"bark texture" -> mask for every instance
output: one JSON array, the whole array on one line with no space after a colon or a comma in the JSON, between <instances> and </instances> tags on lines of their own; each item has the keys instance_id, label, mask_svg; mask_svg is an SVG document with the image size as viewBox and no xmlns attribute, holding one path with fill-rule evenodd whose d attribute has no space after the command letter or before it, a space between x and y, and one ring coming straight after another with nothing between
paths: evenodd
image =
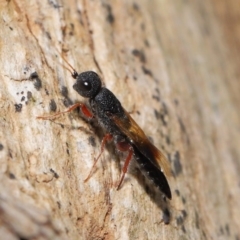
<instances>
[{"instance_id":1,"label":"bark texture","mask_svg":"<svg viewBox=\"0 0 240 240\"><path fill-rule=\"evenodd\" d=\"M145 0L134 1L124 0L111 1L83 0L42 1L0 0L0 183L0 236L4 239L166 239L240 239L240 177L240 118L239 114L240 98L240 62L239 58L240 42L240 5L238 1L230 0L193 1ZM72 88L74 80L63 66L58 51L79 71L94 70L100 74L105 85L113 91L128 111L134 111L132 115L145 132L166 155L171 163L174 176L169 180L173 195L173 200L165 204L145 184L144 179L134 167L125 180L121 189L117 192L114 185L121 171L120 161L123 157L117 154L111 145L106 149L91 179L87 183L83 183L90 170L95 156L99 154L102 132L82 118L76 111L52 121L36 120L37 116L64 110L74 102L85 101ZM164 225L170 214L170 224Z\"/></svg>"}]
</instances>

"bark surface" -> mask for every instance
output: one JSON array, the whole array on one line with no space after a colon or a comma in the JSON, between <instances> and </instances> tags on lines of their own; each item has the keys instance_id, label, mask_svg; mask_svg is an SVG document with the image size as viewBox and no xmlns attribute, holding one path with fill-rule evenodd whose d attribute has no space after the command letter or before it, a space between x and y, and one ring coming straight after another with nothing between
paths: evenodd
<instances>
[{"instance_id":1,"label":"bark surface","mask_svg":"<svg viewBox=\"0 0 240 240\"><path fill-rule=\"evenodd\" d=\"M239 114L240 98L240 61L239 57L240 43L240 7L238 1L230 0L193 1L141 0L94 1L80 0L44 1L0 0L0 169L0 236L4 239L149 239L240 239L240 178L240 118ZM92 70L100 74L104 83L119 99L145 132L169 159L174 175L169 180L173 196L170 202L164 203L133 165L120 190L116 190L115 184L119 177L124 156L118 154L113 146L109 143L89 182L84 182L99 151L103 131L87 121L76 111L51 121L37 120L37 116L53 114L65 110L75 102L87 102L72 89L74 80L62 64L66 65L60 56L59 51L78 72ZM170 224L164 224L168 219L170 214Z\"/></svg>"}]
</instances>

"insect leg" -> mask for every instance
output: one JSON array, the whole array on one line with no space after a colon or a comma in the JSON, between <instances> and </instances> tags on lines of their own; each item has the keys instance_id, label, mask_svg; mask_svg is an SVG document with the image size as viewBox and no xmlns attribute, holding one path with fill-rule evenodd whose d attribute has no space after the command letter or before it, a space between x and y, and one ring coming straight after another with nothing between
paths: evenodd
<instances>
[{"instance_id":1,"label":"insect leg","mask_svg":"<svg viewBox=\"0 0 240 240\"><path fill-rule=\"evenodd\" d=\"M104 150L104 148L106 144L106 142L111 141L113 137L111 134L106 134L103 139L102 139L100 152L98 156L95 160L90 172L88 176L84 181L85 182L87 182L90 178L92 176L94 168L98 161Z\"/></svg>"},{"instance_id":2,"label":"insect leg","mask_svg":"<svg viewBox=\"0 0 240 240\"><path fill-rule=\"evenodd\" d=\"M38 116L37 119L41 119L46 120L53 119L61 115L62 114L68 113L72 111L78 107L80 107L82 112L83 113L85 117L90 118L94 117L93 116L93 115L87 107L87 106L82 103L76 103L66 110L62 112L59 112L50 116Z\"/></svg>"},{"instance_id":3,"label":"insect leg","mask_svg":"<svg viewBox=\"0 0 240 240\"><path fill-rule=\"evenodd\" d=\"M132 158L133 153L133 149L131 145L125 142L118 142L117 144L117 148L121 151L128 151L128 155L125 161L122 171L121 177L117 187L117 190L119 190L121 185L123 181L128 168L130 162Z\"/></svg>"}]
</instances>

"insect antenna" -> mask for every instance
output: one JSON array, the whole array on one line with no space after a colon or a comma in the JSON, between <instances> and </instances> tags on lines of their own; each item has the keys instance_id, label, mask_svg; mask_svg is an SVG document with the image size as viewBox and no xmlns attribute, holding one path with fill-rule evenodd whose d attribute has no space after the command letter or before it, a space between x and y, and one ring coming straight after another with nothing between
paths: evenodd
<instances>
[{"instance_id":1,"label":"insect antenna","mask_svg":"<svg viewBox=\"0 0 240 240\"><path fill-rule=\"evenodd\" d=\"M78 75L78 73L74 68L65 58L60 52L57 48L56 50L63 60L68 66L67 68L64 64L61 64L62 67L69 71L74 79L76 79Z\"/></svg>"}]
</instances>

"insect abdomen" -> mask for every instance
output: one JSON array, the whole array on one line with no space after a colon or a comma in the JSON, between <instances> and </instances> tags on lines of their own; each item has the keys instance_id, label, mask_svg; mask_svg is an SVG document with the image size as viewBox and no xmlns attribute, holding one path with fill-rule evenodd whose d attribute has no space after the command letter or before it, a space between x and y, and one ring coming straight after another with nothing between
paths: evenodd
<instances>
[{"instance_id":1,"label":"insect abdomen","mask_svg":"<svg viewBox=\"0 0 240 240\"><path fill-rule=\"evenodd\" d=\"M171 191L169 185L165 176L163 172L156 166L147 158L135 147L132 148L134 148L134 152L135 158L141 170L146 177L155 184L155 186L161 190L166 196L167 198L171 199Z\"/></svg>"}]
</instances>

